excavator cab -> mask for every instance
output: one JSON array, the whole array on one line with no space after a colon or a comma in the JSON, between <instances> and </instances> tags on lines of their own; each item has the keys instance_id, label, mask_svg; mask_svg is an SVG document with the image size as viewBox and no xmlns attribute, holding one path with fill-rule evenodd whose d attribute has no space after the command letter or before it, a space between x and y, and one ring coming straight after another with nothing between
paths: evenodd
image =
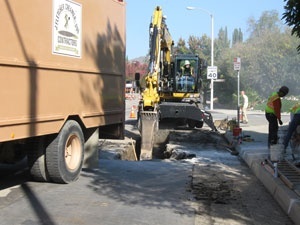
<instances>
[{"instance_id":1,"label":"excavator cab","mask_svg":"<svg viewBox=\"0 0 300 225\"><path fill-rule=\"evenodd\" d=\"M174 89L176 93L199 93L201 88L201 67L200 62L201 64L199 57L196 55L176 55L174 61L174 65L173 63L175 75Z\"/></svg>"}]
</instances>

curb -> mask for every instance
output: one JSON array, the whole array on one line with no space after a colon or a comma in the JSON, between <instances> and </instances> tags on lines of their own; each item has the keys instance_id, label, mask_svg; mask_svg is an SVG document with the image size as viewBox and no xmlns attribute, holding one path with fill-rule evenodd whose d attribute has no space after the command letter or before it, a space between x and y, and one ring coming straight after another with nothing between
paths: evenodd
<instances>
[{"instance_id":1,"label":"curb","mask_svg":"<svg viewBox=\"0 0 300 225\"><path fill-rule=\"evenodd\" d=\"M291 219L296 225L300 225L300 197L292 190L285 185L280 178L274 176L261 164L264 160L270 157L269 151L266 147L258 146L247 146L247 148L238 143L238 141L233 135L231 131L226 131L225 136L229 143L231 143L239 153L240 156L246 163L256 176L262 183L281 207L284 211Z\"/></svg>"}]
</instances>

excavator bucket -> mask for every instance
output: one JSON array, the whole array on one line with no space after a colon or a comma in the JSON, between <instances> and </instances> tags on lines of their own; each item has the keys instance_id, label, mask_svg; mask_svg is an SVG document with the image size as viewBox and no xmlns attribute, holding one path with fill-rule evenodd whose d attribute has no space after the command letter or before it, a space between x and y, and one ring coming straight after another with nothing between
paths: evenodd
<instances>
[{"instance_id":1,"label":"excavator bucket","mask_svg":"<svg viewBox=\"0 0 300 225\"><path fill-rule=\"evenodd\" d=\"M140 160L151 160L152 158L152 149L153 149L155 133L158 129L158 113L156 112L141 112L140 117L140 123L141 143L141 149Z\"/></svg>"}]
</instances>

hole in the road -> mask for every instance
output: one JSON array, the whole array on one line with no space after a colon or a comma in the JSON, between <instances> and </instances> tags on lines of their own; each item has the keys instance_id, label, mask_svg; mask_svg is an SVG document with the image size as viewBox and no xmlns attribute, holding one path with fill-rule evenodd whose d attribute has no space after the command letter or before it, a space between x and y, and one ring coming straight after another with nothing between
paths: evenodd
<instances>
[{"instance_id":1,"label":"hole in the road","mask_svg":"<svg viewBox=\"0 0 300 225\"><path fill-rule=\"evenodd\" d=\"M204 147L202 149L211 148L230 151L229 145L222 134L202 129L192 129L185 127L181 127L176 129L160 129L155 135L155 143L153 147L153 159L170 159L168 158L179 160L183 159L187 159L196 157L196 153L192 153L188 150L182 150L181 145L190 145L192 149L196 145L198 149L200 145ZM137 148L137 154L141 153L140 152L140 139Z\"/></svg>"},{"instance_id":2,"label":"hole in the road","mask_svg":"<svg viewBox=\"0 0 300 225\"><path fill-rule=\"evenodd\" d=\"M229 145L222 134L205 129L192 129L187 126L176 124L175 128L171 121L172 128L170 125L160 126L159 130L154 135L154 141L152 158L155 159L170 159L169 158L177 160L192 158L196 157L195 152L180 147L186 145L191 145L191 150L197 146L196 148L203 147L203 149L212 148L230 151L228 148ZM100 158L111 159L138 161L140 159L141 147L141 137L136 127L136 121L132 121L132 126L135 130L131 129L126 131L125 136L130 138L121 143L118 142L114 145L109 143L109 140L103 140L100 143Z\"/></svg>"}]
</instances>

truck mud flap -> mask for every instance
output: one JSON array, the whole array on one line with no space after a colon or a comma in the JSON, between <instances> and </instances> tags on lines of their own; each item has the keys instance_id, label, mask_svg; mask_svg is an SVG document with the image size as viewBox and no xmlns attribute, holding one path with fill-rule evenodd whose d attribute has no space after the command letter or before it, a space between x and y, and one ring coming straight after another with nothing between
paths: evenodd
<instances>
[{"instance_id":1,"label":"truck mud flap","mask_svg":"<svg viewBox=\"0 0 300 225\"><path fill-rule=\"evenodd\" d=\"M154 142L155 133L157 132L158 128L158 113L156 112L141 112L140 117L140 123L141 143L141 147L140 160L151 160L152 158L152 154Z\"/></svg>"}]
</instances>

